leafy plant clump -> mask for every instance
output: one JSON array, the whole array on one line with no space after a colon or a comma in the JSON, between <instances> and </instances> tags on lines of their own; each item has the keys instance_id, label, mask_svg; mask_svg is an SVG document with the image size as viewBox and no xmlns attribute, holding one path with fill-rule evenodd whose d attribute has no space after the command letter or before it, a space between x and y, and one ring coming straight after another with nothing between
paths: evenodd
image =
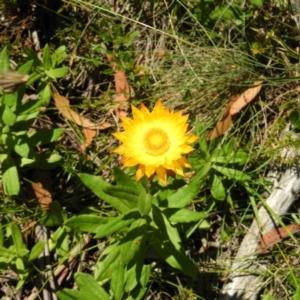
<instances>
[{"instance_id":1,"label":"leafy plant clump","mask_svg":"<svg viewBox=\"0 0 300 300\"><path fill-rule=\"evenodd\" d=\"M0 283L0 298L23 299L43 298L67 300L120 299L217 299L231 269L232 261L253 220L258 220L259 210L273 185L266 176L269 171L290 169L297 164L299 120L298 95L299 56L298 45L298 20L294 13L295 7L276 1L154 1L68 1L14 1L1 3L0 37L3 42L0 54L0 162L1 166L0 241L0 271L7 283ZM299 299L299 269L295 257L299 250L296 240L299 221L296 202L283 219L273 214L274 221L280 220L280 238L271 232L269 244L253 254L256 259L274 257L267 272L262 274L262 299ZM283 151L294 152L293 156L282 156Z\"/></svg>"}]
</instances>

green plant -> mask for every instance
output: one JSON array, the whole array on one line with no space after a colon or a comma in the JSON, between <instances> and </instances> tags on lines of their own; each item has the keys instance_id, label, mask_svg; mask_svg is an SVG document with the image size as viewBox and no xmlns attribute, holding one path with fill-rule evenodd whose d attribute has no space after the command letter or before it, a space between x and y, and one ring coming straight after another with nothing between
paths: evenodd
<instances>
[{"instance_id":1,"label":"green plant","mask_svg":"<svg viewBox=\"0 0 300 300\"><path fill-rule=\"evenodd\" d=\"M23 286L27 280L30 273L34 271L34 267L33 263L38 257L44 249L45 241L37 242L30 251L24 242L22 234L17 224L10 218L10 217L6 216L2 218L0 228L0 269L4 271L11 269L18 274L18 282L16 286L17 291Z\"/></svg>"},{"instance_id":2,"label":"green plant","mask_svg":"<svg viewBox=\"0 0 300 300\"><path fill-rule=\"evenodd\" d=\"M150 278L151 266L144 263L147 248L151 247L172 267L180 270L195 280L197 276L197 269L195 265L184 253L184 249L178 229L180 224L201 222L198 226L207 226L204 219L208 216L206 212L196 212L185 208L198 193L199 189L199 183L194 181L185 186L183 181L175 182L161 191L154 183L152 187L145 181L136 183L120 169L114 168L114 175L117 185L112 185L97 176L86 174L78 174L85 185L91 189L94 193L113 207L118 213L105 216L106 212L100 212L100 216L93 214L85 214L73 217L65 222L65 225L79 231L94 234L94 238L108 238L108 245L96 264L94 277L96 281L103 282L110 280L110 287L116 300L126 295L132 299L141 299L147 290L147 285ZM59 292L60 299L64 300L72 292L67 290ZM109 238L113 234L114 238Z\"/></svg>"},{"instance_id":3,"label":"green plant","mask_svg":"<svg viewBox=\"0 0 300 300\"><path fill-rule=\"evenodd\" d=\"M38 153L35 148L41 145L50 143L55 141L62 136L64 130L59 128L55 129L43 130L38 131L31 129L31 126L39 115L41 107L49 102L50 96L43 81L40 86L44 86L44 90L40 89L41 95L41 99L37 101L29 100L24 99L25 91L26 87L25 84L19 86L17 90L9 93L3 92L0 99L0 131L1 149L0 158L2 169L2 178L4 193L10 196L19 194L20 188L20 182L17 170L21 167L32 167L47 168L57 165L61 159L60 155L53 153ZM8 72L10 63L8 53L5 47L0 55L0 72ZM30 59L18 69L17 73L22 74L27 74L36 66L37 61ZM43 73L37 73L34 71L31 75L27 85L31 84L35 80L41 78ZM43 52L48 53L48 49ZM50 76L54 76L50 71Z\"/></svg>"}]
</instances>

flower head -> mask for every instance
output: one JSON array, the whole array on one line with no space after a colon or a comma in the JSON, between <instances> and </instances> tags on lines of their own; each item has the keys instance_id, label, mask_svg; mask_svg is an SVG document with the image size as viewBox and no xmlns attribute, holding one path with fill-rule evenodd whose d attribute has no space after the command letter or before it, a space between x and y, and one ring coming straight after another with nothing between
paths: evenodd
<instances>
[{"instance_id":1,"label":"flower head","mask_svg":"<svg viewBox=\"0 0 300 300\"><path fill-rule=\"evenodd\" d=\"M183 175L182 167L190 168L191 166L187 160L182 155L195 150L189 145L198 139L198 136L187 134L188 128L187 120L189 115L182 115L182 111L173 112L168 109L163 107L161 100L158 100L151 113L142 103L140 110L132 106L133 119L125 117L121 117L122 125L125 131L114 133L114 136L124 144L112 151L121 155L123 155L122 162L125 167L137 166L136 179L138 181L145 175L149 178L156 173L161 182L166 184L167 178L167 171L170 170L180 175Z\"/></svg>"}]
</instances>

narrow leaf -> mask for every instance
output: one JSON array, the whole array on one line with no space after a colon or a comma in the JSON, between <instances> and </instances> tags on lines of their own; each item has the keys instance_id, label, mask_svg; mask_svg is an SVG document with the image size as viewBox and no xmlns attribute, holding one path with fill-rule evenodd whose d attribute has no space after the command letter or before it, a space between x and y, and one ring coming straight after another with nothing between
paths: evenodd
<instances>
[{"instance_id":1,"label":"narrow leaf","mask_svg":"<svg viewBox=\"0 0 300 300\"><path fill-rule=\"evenodd\" d=\"M101 238L112 234L120 230L129 225L134 221L140 217L139 213L136 211L131 211L127 213L127 214L116 217L108 217L105 224L101 224L98 228L96 233L95 238Z\"/></svg>"},{"instance_id":2,"label":"narrow leaf","mask_svg":"<svg viewBox=\"0 0 300 300\"><path fill-rule=\"evenodd\" d=\"M99 230L98 229L99 226L107 221L107 218L102 217L89 214L90 215L81 215L73 217L67 220L64 224L69 227L73 229L78 230L85 232L91 233L95 233Z\"/></svg>"},{"instance_id":3,"label":"narrow leaf","mask_svg":"<svg viewBox=\"0 0 300 300\"><path fill-rule=\"evenodd\" d=\"M239 180L243 181L250 180L251 178L250 176L238 170L230 168L214 165L213 164L213 168L222 174L228 177L229 178L236 179L234 180Z\"/></svg>"},{"instance_id":4,"label":"narrow leaf","mask_svg":"<svg viewBox=\"0 0 300 300\"><path fill-rule=\"evenodd\" d=\"M10 62L8 54L7 47L4 47L0 54L0 72L5 72L9 70L10 66Z\"/></svg>"},{"instance_id":5,"label":"narrow leaf","mask_svg":"<svg viewBox=\"0 0 300 300\"><path fill-rule=\"evenodd\" d=\"M112 291L114 295L114 299L117 300L121 300L124 292L124 281L125 267L122 263L120 258L119 258L117 263L115 266L115 270L112 274L111 282L110 286Z\"/></svg>"},{"instance_id":6,"label":"narrow leaf","mask_svg":"<svg viewBox=\"0 0 300 300\"><path fill-rule=\"evenodd\" d=\"M200 187L200 186L199 182L195 180L185 187L175 193L167 198L168 203L168 207L173 208L181 208L189 204L191 200L193 200L197 195L199 191Z\"/></svg>"},{"instance_id":7,"label":"narrow leaf","mask_svg":"<svg viewBox=\"0 0 300 300\"><path fill-rule=\"evenodd\" d=\"M204 212L200 212L192 211L188 209L183 208L181 209L167 208L163 210L163 214L167 217L170 222L181 223L196 222L202 219L204 219L208 217L208 214Z\"/></svg>"}]
</instances>

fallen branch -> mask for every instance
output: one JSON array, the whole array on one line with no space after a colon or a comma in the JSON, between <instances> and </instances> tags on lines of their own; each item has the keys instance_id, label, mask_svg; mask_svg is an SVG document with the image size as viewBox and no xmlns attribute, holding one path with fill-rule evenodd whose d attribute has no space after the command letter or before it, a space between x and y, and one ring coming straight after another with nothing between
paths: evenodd
<instances>
[{"instance_id":1,"label":"fallen branch","mask_svg":"<svg viewBox=\"0 0 300 300\"><path fill-rule=\"evenodd\" d=\"M232 273L229 276L220 293L219 300L232 300L236 299L243 300L255 300L263 284L261 275L265 273L268 266L268 261L258 259L256 250L258 244L261 239L261 236L273 230L278 225L278 221L272 216L274 213L278 216L285 214L291 205L296 199L297 194L300 192L300 167L297 166L286 170L279 182L271 194L266 201L267 210L264 206L259 209L259 227L256 220L254 220L238 251L231 268ZM271 215L268 211L273 211L273 214Z\"/></svg>"}]
</instances>

